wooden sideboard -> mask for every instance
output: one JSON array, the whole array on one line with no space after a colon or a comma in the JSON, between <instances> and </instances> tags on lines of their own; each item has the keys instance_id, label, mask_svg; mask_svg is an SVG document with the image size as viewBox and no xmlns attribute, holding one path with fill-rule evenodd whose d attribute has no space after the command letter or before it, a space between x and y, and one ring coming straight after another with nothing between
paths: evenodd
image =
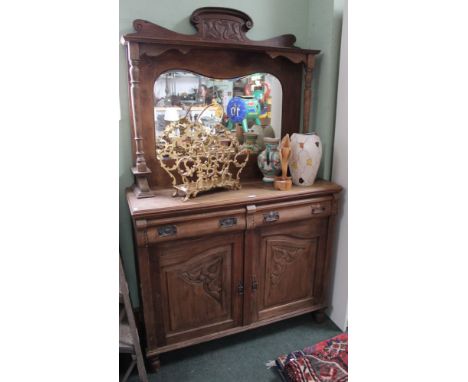
<instances>
[{"instance_id":1,"label":"wooden sideboard","mask_svg":"<svg viewBox=\"0 0 468 382\"><path fill-rule=\"evenodd\" d=\"M145 326L146 354L152 365L158 368L161 353L247 330L311 311L320 319L327 304L328 277L338 196L342 187L326 181L316 181L312 187L294 187L288 191L275 191L271 184L262 184L256 154L251 154L240 178L242 189L234 191L217 191L205 193L185 202L172 196L171 179L163 169L156 156L157 132L155 128L154 83L162 74L172 70L182 70L217 79L231 79L256 73L270 73L278 79L282 87L281 116L281 136L309 130L311 108L313 71L318 50L302 49L294 46L295 36L288 34L260 41L250 40L246 34L253 26L253 20L244 12L227 8L208 7L195 10L189 19L197 32L193 34L181 34L144 20L134 20L134 32L121 37L127 52L131 127L135 183L126 195L133 222L141 301Z\"/></svg>"},{"instance_id":2,"label":"wooden sideboard","mask_svg":"<svg viewBox=\"0 0 468 382\"><path fill-rule=\"evenodd\" d=\"M341 187L330 182L318 181L311 187L295 187L290 191L276 191L270 186L257 181L244 183L242 190L207 193L186 202L171 196L172 189L155 190L153 198L137 198L132 190L128 190L127 197L134 227L141 297L146 333L147 356L154 368L160 367L158 354L229 335L309 312L316 312L320 319L327 302L328 276L338 198Z\"/></svg>"}]
</instances>

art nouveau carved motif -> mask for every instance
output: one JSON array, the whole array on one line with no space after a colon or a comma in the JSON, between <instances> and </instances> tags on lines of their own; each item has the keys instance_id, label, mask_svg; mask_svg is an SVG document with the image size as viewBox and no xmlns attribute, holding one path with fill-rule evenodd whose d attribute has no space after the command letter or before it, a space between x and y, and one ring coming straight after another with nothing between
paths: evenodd
<instances>
[{"instance_id":1,"label":"art nouveau carved motif","mask_svg":"<svg viewBox=\"0 0 468 382\"><path fill-rule=\"evenodd\" d=\"M258 41L252 41L246 36L246 32L253 27L253 22L251 18L243 12L234 9L214 7L205 7L195 10L191 15L190 20L193 26L197 29L197 33L191 35L178 33L144 20L138 19L134 21L133 25L136 33L126 35L124 40L129 41L140 39L155 40L177 40L181 42L208 41L213 41L229 43L246 44L285 48L295 48L294 44L296 40L295 36L291 34L287 34L275 37L270 39Z\"/></svg>"},{"instance_id":2,"label":"art nouveau carved motif","mask_svg":"<svg viewBox=\"0 0 468 382\"><path fill-rule=\"evenodd\" d=\"M188 270L180 273L181 278L186 282L190 284L203 284L203 288L206 293L213 298L220 304L222 305L222 283L221 276L223 258L221 254L220 254L208 263L196 264Z\"/></svg>"},{"instance_id":3,"label":"art nouveau carved motif","mask_svg":"<svg viewBox=\"0 0 468 382\"><path fill-rule=\"evenodd\" d=\"M222 40L227 40L242 41L246 38L241 32L241 23L227 20L204 20L202 29L203 33L203 37L207 39Z\"/></svg>"},{"instance_id":4,"label":"art nouveau carved motif","mask_svg":"<svg viewBox=\"0 0 468 382\"><path fill-rule=\"evenodd\" d=\"M219 8L209 7L201 8L194 11L191 17L191 22L195 27L203 38L208 39L221 40L244 41L248 40L245 35L245 32L252 28L253 22L249 16L243 12L231 9L224 9L224 13L222 16L219 12Z\"/></svg>"},{"instance_id":5,"label":"art nouveau carved motif","mask_svg":"<svg viewBox=\"0 0 468 382\"><path fill-rule=\"evenodd\" d=\"M273 245L271 248L273 253L272 260L272 265L273 269L270 275L271 283L272 285L276 285L279 283L281 276L285 271L288 265L294 262L298 257L305 249L305 247L298 247L278 245Z\"/></svg>"}]
</instances>

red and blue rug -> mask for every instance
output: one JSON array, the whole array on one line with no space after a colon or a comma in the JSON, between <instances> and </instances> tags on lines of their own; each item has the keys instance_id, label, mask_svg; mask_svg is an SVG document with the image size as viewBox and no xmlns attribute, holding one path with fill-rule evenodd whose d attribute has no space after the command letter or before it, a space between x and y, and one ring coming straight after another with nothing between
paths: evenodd
<instances>
[{"instance_id":1,"label":"red and blue rug","mask_svg":"<svg viewBox=\"0 0 468 382\"><path fill-rule=\"evenodd\" d=\"M343 333L332 338L321 342L315 345L308 347L301 351L296 351L286 355L282 355L277 358L275 362L284 380L288 382L348 382L348 337L347 333Z\"/></svg>"}]
</instances>

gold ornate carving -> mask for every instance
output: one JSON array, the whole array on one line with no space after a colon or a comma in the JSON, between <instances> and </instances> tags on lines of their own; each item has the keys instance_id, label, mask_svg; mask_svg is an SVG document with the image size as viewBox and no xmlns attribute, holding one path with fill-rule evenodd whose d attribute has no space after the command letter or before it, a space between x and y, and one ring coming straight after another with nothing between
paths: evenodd
<instances>
[{"instance_id":1,"label":"gold ornate carving","mask_svg":"<svg viewBox=\"0 0 468 382\"><path fill-rule=\"evenodd\" d=\"M157 157L162 167L170 175L175 192L172 196L177 196L179 192L186 196L182 201L186 201L191 197L195 197L199 192L217 188L240 189L240 173L247 163L249 155L248 151L241 150L235 134L226 129L223 125L219 124L211 128L202 125L199 121L202 114L208 107L218 107L218 117L222 117L223 111L221 105L213 104L204 109L196 122L192 123L185 118L176 123L168 125L159 139L156 150Z\"/></svg>"},{"instance_id":2,"label":"gold ornate carving","mask_svg":"<svg viewBox=\"0 0 468 382\"><path fill-rule=\"evenodd\" d=\"M298 257L298 256L306 248L302 247L295 247L287 246L273 245L272 248L273 256L272 258L273 268L270 275L271 283L272 285L276 285L280 282L280 277L284 272L289 264L293 263Z\"/></svg>"},{"instance_id":3,"label":"gold ornate carving","mask_svg":"<svg viewBox=\"0 0 468 382\"><path fill-rule=\"evenodd\" d=\"M217 256L215 259L205 264L197 264L189 270L182 272L180 275L184 281L190 284L203 284L203 288L206 293L213 298L220 304L222 304L222 287L221 278L222 264L223 260L222 256Z\"/></svg>"}]
</instances>

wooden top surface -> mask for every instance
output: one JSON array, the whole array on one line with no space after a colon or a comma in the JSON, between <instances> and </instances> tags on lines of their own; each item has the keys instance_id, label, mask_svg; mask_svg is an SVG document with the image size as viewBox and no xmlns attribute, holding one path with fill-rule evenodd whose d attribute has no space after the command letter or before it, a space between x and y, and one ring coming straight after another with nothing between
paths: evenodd
<instances>
[{"instance_id":1,"label":"wooden top surface","mask_svg":"<svg viewBox=\"0 0 468 382\"><path fill-rule=\"evenodd\" d=\"M169 188L157 190L154 190L156 195L151 198L147 198L137 199L132 190L127 189L127 199L129 206L131 215L135 218L142 217L149 215L158 215L177 214L191 212L204 212L216 210L224 210L242 207L248 205L260 205L268 203L282 202L292 200L329 195L341 191L342 187L334 183L322 180L318 180L311 186L306 187L294 186L291 190L285 191L279 191L274 189L272 184L267 184L261 181L247 181L241 182L242 189L238 190L225 190L219 189L212 191L199 194L197 197L184 202L180 196L172 197L173 189Z\"/></svg>"}]
</instances>

